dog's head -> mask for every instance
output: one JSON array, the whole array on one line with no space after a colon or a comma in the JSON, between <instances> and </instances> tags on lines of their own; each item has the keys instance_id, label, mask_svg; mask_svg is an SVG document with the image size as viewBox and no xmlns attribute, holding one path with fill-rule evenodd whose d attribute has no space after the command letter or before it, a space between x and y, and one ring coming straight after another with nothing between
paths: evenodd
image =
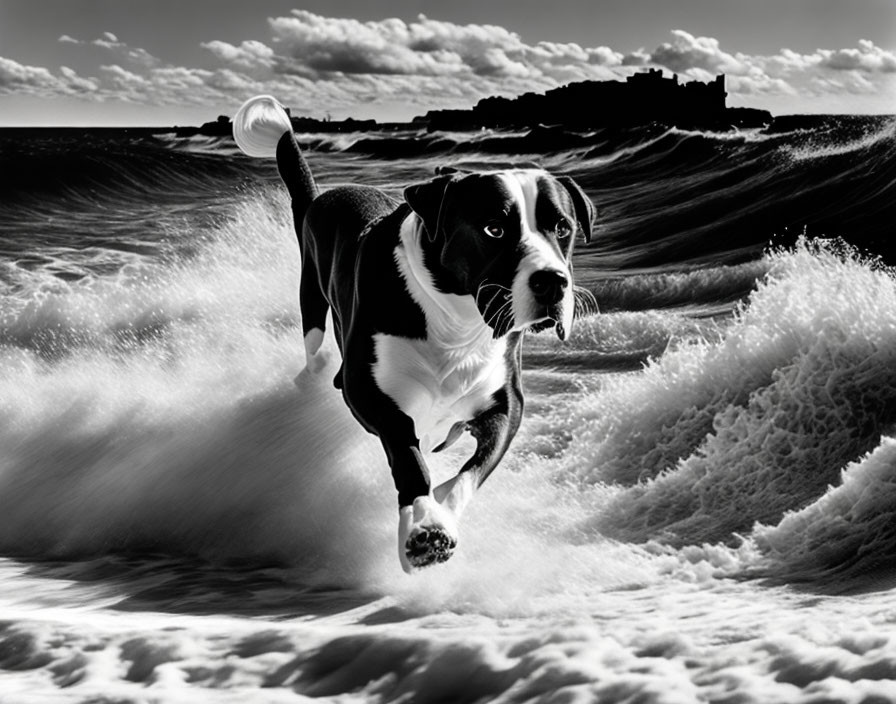
<instances>
[{"instance_id":1,"label":"dog's head","mask_svg":"<svg viewBox=\"0 0 896 704\"><path fill-rule=\"evenodd\" d=\"M541 169L514 169L479 173L456 172L443 174L428 182L408 187L404 193L406 201L421 220L425 233L424 262L431 273L436 286L445 293L473 296L484 320L494 331L496 337L514 330L555 326L559 338L564 341L571 331L574 303L571 257L576 237L580 234L590 242L593 213L591 201L571 178L553 176Z\"/></svg>"}]
</instances>

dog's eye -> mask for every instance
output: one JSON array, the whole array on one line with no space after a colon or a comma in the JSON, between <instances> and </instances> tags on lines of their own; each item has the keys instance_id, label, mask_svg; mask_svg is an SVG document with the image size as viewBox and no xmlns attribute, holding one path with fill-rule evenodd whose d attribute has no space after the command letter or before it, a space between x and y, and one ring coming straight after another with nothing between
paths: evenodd
<instances>
[{"instance_id":1,"label":"dog's eye","mask_svg":"<svg viewBox=\"0 0 896 704\"><path fill-rule=\"evenodd\" d=\"M499 224L491 223L493 224L486 225L483 229L486 235L492 238L499 239L504 236L504 230Z\"/></svg>"},{"instance_id":2,"label":"dog's eye","mask_svg":"<svg viewBox=\"0 0 896 704\"><path fill-rule=\"evenodd\" d=\"M572 234L572 227L568 220L562 218L557 224L554 231L558 239L565 239Z\"/></svg>"}]
</instances>

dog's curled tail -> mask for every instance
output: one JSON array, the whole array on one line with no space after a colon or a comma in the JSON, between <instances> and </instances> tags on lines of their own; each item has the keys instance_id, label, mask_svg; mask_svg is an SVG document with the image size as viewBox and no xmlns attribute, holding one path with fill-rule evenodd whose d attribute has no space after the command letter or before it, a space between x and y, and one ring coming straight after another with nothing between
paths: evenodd
<instances>
[{"instance_id":1,"label":"dog's curled tail","mask_svg":"<svg viewBox=\"0 0 896 704\"><path fill-rule=\"evenodd\" d=\"M276 157L279 172L293 200L293 209L297 229L300 229L307 208L319 192L309 167L295 138L290 119L286 111L274 97L261 95L249 99L240 107L233 119L233 136L240 149L251 157Z\"/></svg>"},{"instance_id":2,"label":"dog's curled tail","mask_svg":"<svg viewBox=\"0 0 896 704\"><path fill-rule=\"evenodd\" d=\"M292 132L291 120L285 110L274 97L266 95L260 95L249 99L240 107L233 119L233 136L240 149L251 157L275 157L279 143L285 132Z\"/></svg>"}]
</instances>

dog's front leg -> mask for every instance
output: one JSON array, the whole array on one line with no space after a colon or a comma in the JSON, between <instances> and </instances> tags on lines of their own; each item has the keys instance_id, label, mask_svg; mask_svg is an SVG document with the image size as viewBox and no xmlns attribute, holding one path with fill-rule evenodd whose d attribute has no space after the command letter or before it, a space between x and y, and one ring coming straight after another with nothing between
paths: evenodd
<instances>
[{"instance_id":1,"label":"dog's front leg","mask_svg":"<svg viewBox=\"0 0 896 704\"><path fill-rule=\"evenodd\" d=\"M512 384L496 394L495 404L468 424L468 429L477 442L476 450L473 455L463 466L457 475L435 488L433 492L434 498L451 513L456 521L475 492L502 459L519 427L522 415L522 394L518 385Z\"/></svg>"},{"instance_id":2,"label":"dog's front leg","mask_svg":"<svg viewBox=\"0 0 896 704\"><path fill-rule=\"evenodd\" d=\"M379 389L371 376L351 372L360 366L346 364L343 388L344 398L355 416L368 431L378 436L385 451L398 495L399 507L398 552L403 569L408 573L417 568L444 561L451 557L457 544L458 534L453 514L439 505L431 496L429 472L419 446L414 421L397 407L396 403Z\"/></svg>"},{"instance_id":3,"label":"dog's front leg","mask_svg":"<svg viewBox=\"0 0 896 704\"><path fill-rule=\"evenodd\" d=\"M400 561L404 570L409 573L414 569L445 561L452 556L458 540L458 532L454 514L441 506L430 494L429 474L416 437L406 432L396 432L394 427L380 428L379 435L388 458L399 497L398 549ZM411 429L413 424L408 417Z\"/></svg>"}]
</instances>

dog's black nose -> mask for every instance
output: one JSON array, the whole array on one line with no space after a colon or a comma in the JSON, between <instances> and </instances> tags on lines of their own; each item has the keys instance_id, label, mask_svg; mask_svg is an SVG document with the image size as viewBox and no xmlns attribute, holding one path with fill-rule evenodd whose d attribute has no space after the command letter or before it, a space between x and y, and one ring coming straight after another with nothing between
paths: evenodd
<instances>
[{"instance_id":1,"label":"dog's black nose","mask_svg":"<svg viewBox=\"0 0 896 704\"><path fill-rule=\"evenodd\" d=\"M529 285L534 295L536 302L543 305L552 305L558 303L563 297L568 284L568 280L565 274L559 270L547 269L534 272L530 277Z\"/></svg>"}]
</instances>

